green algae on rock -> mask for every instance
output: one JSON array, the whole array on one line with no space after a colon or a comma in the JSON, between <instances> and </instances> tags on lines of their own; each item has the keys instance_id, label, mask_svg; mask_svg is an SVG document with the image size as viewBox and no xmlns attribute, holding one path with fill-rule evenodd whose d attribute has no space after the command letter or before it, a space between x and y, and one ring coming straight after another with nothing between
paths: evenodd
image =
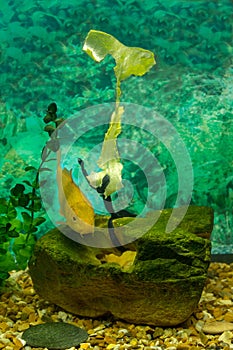
<instances>
[{"instance_id":1,"label":"green algae on rock","mask_svg":"<svg viewBox=\"0 0 233 350\"><path fill-rule=\"evenodd\" d=\"M29 270L36 290L43 298L56 304L68 311L86 317L98 317L109 314L126 321L141 324L149 324L159 326L173 326L183 322L191 315L198 303L203 289L210 260L210 241L198 235L195 228L199 225L199 233L211 234L212 227L211 223L213 214L211 208L191 206L181 224L172 233L165 233L166 224L172 209L165 209L156 224L144 235L129 246L129 250L133 251L131 265L128 260L127 268L123 268L122 263L117 263L117 256L114 261L109 258L115 253L115 249L104 249L94 248L79 244L70 240L56 229L50 231L38 241L29 265ZM120 226L122 219L118 219L114 221Z\"/></svg>"}]
</instances>

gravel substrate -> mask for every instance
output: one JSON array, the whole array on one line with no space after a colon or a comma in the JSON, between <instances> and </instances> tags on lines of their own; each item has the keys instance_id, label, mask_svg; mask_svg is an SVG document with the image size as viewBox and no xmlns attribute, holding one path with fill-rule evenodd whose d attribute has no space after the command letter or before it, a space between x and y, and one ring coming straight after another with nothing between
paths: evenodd
<instances>
[{"instance_id":1,"label":"gravel substrate","mask_svg":"<svg viewBox=\"0 0 233 350\"><path fill-rule=\"evenodd\" d=\"M42 348L33 348L24 344L22 334L29 326L51 321L63 321L84 328L89 334L89 339L78 347L71 347L70 350L83 349L89 349L98 350L102 349L115 350L131 349L178 350L192 350L207 349L224 350L233 349L233 264L217 263L210 263L207 282L197 309L191 317L183 324L174 328L164 328L142 325L136 325L110 319L101 319L96 320L77 317L42 299L35 292L32 283L27 271L12 272L7 284L6 291L1 295L0 308L0 349L13 350L42 350Z\"/></svg>"}]
</instances>

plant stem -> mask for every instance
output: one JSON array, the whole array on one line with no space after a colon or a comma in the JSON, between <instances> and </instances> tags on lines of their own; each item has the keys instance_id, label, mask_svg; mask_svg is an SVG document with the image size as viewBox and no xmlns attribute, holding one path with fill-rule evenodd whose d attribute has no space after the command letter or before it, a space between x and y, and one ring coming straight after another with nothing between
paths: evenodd
<instances>
[{"instance_id":1,"label":"plant stem","mask_svg":"<svg viewBox=\"0 0 233 350\"><path fill-rule=\"evenodd\" d=\"M34 210L35 202L36 191L39 187L39 176L40 170L43 166L43 165L46 161L51 152L51 150L49 150L45 158L42 158L42 160L39 167L38 168L36 172L35 180L34 181L34 185L32 189L31 208L31 220L29 229L27 233L26 239L25 241L27 242L29 238L32 231L31 231L33 227L34 214Z\"/></svg>"},{"instance_id":2,"label":"plant stem","mask_svg":"<svg viewBox=\"0 0 233 350\"><path fill-rule=\"evenodd\" d=\"M117 78L116 85L116 110L118 109L120 101L121 91L120 84L120 80L121 79Z\"/></svg>"}]
</instances>

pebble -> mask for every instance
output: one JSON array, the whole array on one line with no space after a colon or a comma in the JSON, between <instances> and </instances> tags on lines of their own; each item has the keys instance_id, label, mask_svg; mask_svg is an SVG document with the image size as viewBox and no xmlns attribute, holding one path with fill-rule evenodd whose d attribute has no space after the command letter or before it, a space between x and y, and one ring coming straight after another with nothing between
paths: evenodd
<instances>
[{"instance_id":1,"label":"pebble","mask_svg":"<svg viewBox=\"0 0 233 350\"><path fill-rule=\"evenodd\" d=\"M205 333L212 334L220 334L226 331L232 331L233 329L233 323L226 322L222 321L216 321L214 322L209 322L203 325L202 331Z\"/></svg>"},{"instance_id":2,"label":"pebble","mask_svg":"<svg viewBox=\"0 0 233 350\"><path fill-rule=\"evenodd\" d=\"M225 332L221 334L221 336L217 339L220 341L221 341L226 344L230 346L231 344L231 340L233 337L233 335L231 331L225 331Z\"/></svg>"},{"instance_id":3,"label":"pebble","mask_svg":"<svg viewBox=\"0 0 233 350\"><path fill-rule=\"evenodd\" d=\"M224 320L227 322L233 323L233 311L228 311L224 316Z\"/></svg>"},{"instance_id":4,"label":"pebble","mask_svg":"<svg viewBox=\"0 0 233 350\"><path fill-rule=\"evenodd\" d=\"M138 340L135 338L134 338L130 341L130 345L135 346L138 344Z\"/></svg>"},{"instance_id":5,"label":"pebble","mask_svg":"<svg viewBox=\"0 0 233 350\"><path fill-rule=\"evenodd\" d=\"M118 332L117 338L123 338L124 336L129 334L129 331L126 329L119 329Z\"/></svg>"},{"instance_id":6,"label":"pebble","mask_svg":"<svg viewBox=\"0 0 233 350\"><path fill-rule=\"evenodd\" d=\"M109 350L119 350L120 348L120 344L116 345L117 344L109 344L106 349Z\"/></svg>"},{"instance_id":7,"label":"pebble","mask_svg":"<svg viewBox=\"0 0 233 350\"><path fill-rule=\"evenodd\" d=\"M177 350L190 350L190 345L184 344L178 344L177 346Z\"/></svg>"},{"instance_id":8,"label":"pebble","mask_svg":"<svg viewBox=\"0 0 233 350\"><path fill-rule=\"evenodd\" d=\"M156 327L154 331L153 336L155 338L162 336L164 332L163 328L157 327Z\"/></svg>"},{"instance_id":9,"label":"pebble","mask_svg":"<svg viewBox=\"0 0 233 350\"><path fill-rule=\"evenodd\" d=\"M203 331L204 323L204 321L202 320L198 320L195 325L195 329L196 329L198 333L199 331L199 333Z\"/></svg>"}]
</instances>

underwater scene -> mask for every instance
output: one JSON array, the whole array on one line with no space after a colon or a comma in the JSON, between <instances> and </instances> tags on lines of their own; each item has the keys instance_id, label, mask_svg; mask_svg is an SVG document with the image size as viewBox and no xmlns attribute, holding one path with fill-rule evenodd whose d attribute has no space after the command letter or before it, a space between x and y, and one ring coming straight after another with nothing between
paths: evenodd
<instances>
[{"instance_id":1,"label":"underwater scene","mask_svg":"<svg viewBox=\"0 0 233 350\"><path fill-rule=\"evenodd\" d=\"M47 154L42 152L55 129L65 120L80 119L80 132L71 128L66 134L73 142L63 165L70 169L74 163L78 167L77 158L85 158L89 174L101 151L100 145L105 135L116 98L116 79L113 69L115 65L114 57L108 55L97 64L83 50L85 40L90 30L101 31L109 34L128 47L140 47L153 53L156 62L144 76L134 74L128 79L122 79L120 99L125 107L125 119L119 139L133 139L135 144L124 142L120 150L124 157L122 177L124 181L124 190L120 189L115 201L116 210L119 197L130 214L139 216L147 202L147 210L179 207L186 204L211 207L214 211L214 227L211 237L213 254L232 253L233 245L233 140L232 107L233 82L232 41L233 5L231 0L195 1L167 0L163 1L105 0L70 0L66 1L46 0L11 0L1 3L0 16L1 62L0 69L1 94L0 99L0 207L1 211L0 224L1 235L0 252L6 259L4 263L8 270L14 270L16 262L19 268L25 268L35 241L60 221L55 169L50 167L47 156L55 157L56 144L50 142ZM88 200L95 202L95 212L107 214L103 204L87 193ZM49 187L43 192L39 188L44 175L44 181L50 179ZM77 168L72 174L79 179ZM50 208L57 214L51 218ZM43 172L38 170L43 162ZM79 135L78 143L73 137ZM83 184L87 192L89 185ZM175 142L170 135L176 135ZM88 127L83 127L83 119Z\"/></svg>"},{"instance_id":2,"label":"underwater scene","mask_svg":"<svg viewBox=\"0 0 233 350\"><path fill-rule=\"evenodd\" d=\"M209 1L163 0L6 0L0 6L0 223L0 349L15 350L57 349L112 350L140 349L164 350L233 349L232 277L233 259L233 126L232 122L233 92L233 0Z\"/></svg>"}]
</instances>

